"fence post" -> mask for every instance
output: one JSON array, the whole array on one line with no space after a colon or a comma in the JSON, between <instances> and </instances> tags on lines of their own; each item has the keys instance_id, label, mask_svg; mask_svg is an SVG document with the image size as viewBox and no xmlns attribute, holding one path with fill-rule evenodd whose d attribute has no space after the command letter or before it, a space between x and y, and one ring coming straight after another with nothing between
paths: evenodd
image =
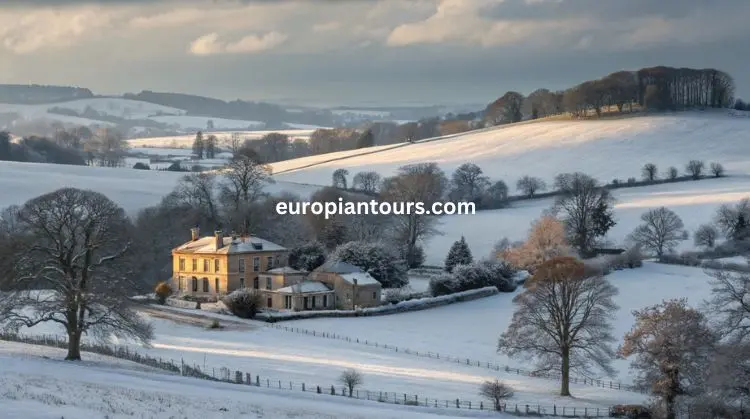
<instances>
[{"instance_id":1,"label":"fence post","mask_svg":"<svg viewBox=\"0 0 750 419\"><path fill-rule=\"evenodd\" d=\"M459 399L456 399L456 407L459 408L460 408L460 403Z\"/></svg>"},{"instance_id":2,"label":"fence post","mask_svg":"<svg viewBox=\"0 0 750 419\"><path fill-rule=\"evenodd\" d=\"M480 410L483 410L483 402L480 401Z\"/></svg>"},{"instance_id":3,"label":"fence post","mask_svg":"<svg viewBox=\"0 0 750 419\"><path fill-rule=\"evenodd\" d=\"M259 377L260 376L256 375L256 386L259 387L260 387L260 384Z\"/></svg>"},{"instance_id":4,"label":"fence post","mask_svg":"<svg viewBox=\"0 0 750 419\"><path fill-rule=\"evenodd\" d=\"M305 390L305 385L304 381L301 385L303 393Z\"/></svg>"},{"instance_id":5,"label":"fence post","mask_svg":"<svg viewBox=\"0 0 750 419\"><path fill-rule=\"evenodd\" d=\"M526 412L524 413L528 414L529 412L529 406L527 403L526 408Z\"/></svg>"},{"instance_id":6,"label":"fence post","mask_svg":"<svg viewBox=\"0 0 750 419\"><path fill-rule=\"evenodd\" d=\"M270 388L270 379L267 379L267 388Z\"/></svg>"},{"instance_id":7,"label":"fence post","mask_svg":"<svg viewBox=\"0 0 750 419\"><path fill-rule=\"evenodd\" d=\"M553 405L553 416L557 416L556 407L556 405Z\"/></svg>"}]
</instances>

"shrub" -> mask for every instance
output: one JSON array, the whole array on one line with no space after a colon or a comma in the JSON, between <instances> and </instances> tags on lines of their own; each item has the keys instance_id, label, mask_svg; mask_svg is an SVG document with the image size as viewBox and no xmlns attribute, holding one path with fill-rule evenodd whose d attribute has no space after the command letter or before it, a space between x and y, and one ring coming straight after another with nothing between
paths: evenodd
<instances>
[{"instance_id":1,"label":"shrub","mask_svg":"<svg viewBox=\"0 0 750 419\"><path fill-rule=\"evenodd\" d=\"M678 178L679 174L679 173L678 169L674 167L670 167L667 171L667 173L666 175L669 180L675 180Z\"/></svg>"},{"instance_id":2,"label":"shrub","mask_svg":"<svg viewBox=\"0 0 750 419\"><path fill-rule=\"evenodd\" d=\"M618 417L632 419L649 419L652 417L650 412L648 408L644 406L638 405L614 405L610 410L610 417Z\"/></svg>"},{"instance_id":3,"label":"shrub","mask_svg":"<svg viewBox=\"0 0 750 419\"><path fill-rule=\"evenodd\" d=\"M223 299L223 301L231 313L240 318L253 318L260 308L262 301L260 293L255 290L243 288L232 292Z\"/></svg>"},{"instance_id":4,"label":"shrub","mask_svg":"<svg viewBox=\"0 0 750 419\"><path fill-rule=\"evenodd\" d=\"M454 289L456 289L455 280L454 276L448 273L444 273L430 279L429 289L430 293L433 297L450 294L455 292Z\"/></svg>"},{"instance_id":5,"label":"shrub","mask_svg":"<svg viewBox=\"0 0 750 419\"><path fill-rule=\"evenodd\" d=\"M486 381L481 384L479 394L492 401L496 411L500 411L502 407L502 401L509 398L513 397L514 393L511 387L496 379L493 381Z\"/></svg>"},{"instance_id":6,"label":"shrub","mask_svg":"<svg viewBox=\"0 0 750 419\"><path fill-rule=\"evenodd\" d=\"M172 290L171 286L167 283L162 281L163 282L159 282L155 288L155 293L157 297L159 304L165 304L167 298L172 294Z\"/></svg>"},{"instance_id":7,"label":"shrub","mask_svg":"<svg viewBox=\"0 0 750 419\"><path fill-rule=\"evenodd\" d=\"M405 263L401 260L392 252L391 248L381 243L372 243L361 241L353 241L338 246L335 251L331 254L330 259L334 261L339 261L346 262L358 267L367 272L375 279L379 281L384 288L397 288L402 287L408 284L408 278Z\"/></svg>"},{"instance_id":8,"label":"shrub","mask_svg":"<svg viewBox=\"0 0 750 419\"><path fill-rule=\"evenodd\" d=\"M215 319L209 324L208 328L211 329L219 329L223 328L220 323L217 319Z\"/></svg>"},{"instance_id":9,"label":"shrub","mask_svg":"<svg viewBox=\"0 0 750 419\"><path fill-rule=\"evenodd\" d=\"M138 162L134 164L133 169L142 170L150 170L150 166L141 162Z\"/></svg>"},{"instance_id":10,"label":"shrub","mask_svg":"<svg viewBox=\"0 0 750 419\"><path fill-rule=\"evenodd\" d=\"M627 179L627 183L630 185L632 185L636 183L637 181L638 180L634 177L631 177Z\"/></svg>"},{"instance_id":11,"label":"shrub","mask_svg":"<svg viewBox=\"0 0 750 419\"><path fill-rule=\"evenodd\" d=\"M705 224L698 227L694 234L694 244L697 246L701 246L710 248L714 247L719 234L718 230L714 226L710 224Z\"/></svg>"},{"instance_id":12,"label":"shrub","mask_svg":"<svg viewBox=\"0 0 750 419\"><path fill-rule=\"evenodd\" d=\"M453 269L452 274L443 274L430 280L430 289L432 296L437 296L449 294L492 286L496 287L501 292L514 292L516 288L514 277L516 271L505 262L487 261L465 265L456 265Z\"/></svg>"},{"instance_id":13,"label":"shrub","mask_svg":"<svg viewBox=\"0 0 750 419\"><path fill-rule=\"evenodd\" d=\"M664 254L657 259L661 263L668 264L689 266L696 267L701 265L701 260L697 256L690 254L682 254L678 255L670 254Z\"/></svg>"},{"instance_id":14,"label":"shrub","mask_svg":"<svg viewBox=\"0 0 750 419\"><path fill-rule=\"evenodd\" d=\"M699 179L702 175L705 165L703 161L697 160L690 160L686 166L686 172L695 180Z\"/></svg>"}]
</instances>

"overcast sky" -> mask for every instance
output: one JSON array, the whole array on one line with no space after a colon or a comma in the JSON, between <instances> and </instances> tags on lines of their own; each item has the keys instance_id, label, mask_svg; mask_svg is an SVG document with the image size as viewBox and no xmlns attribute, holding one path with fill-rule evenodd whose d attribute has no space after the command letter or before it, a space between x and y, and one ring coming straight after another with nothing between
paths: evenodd
<instances>
[{"instance_id":1,"label":"overcast sky","mask_svg":"<svg viewBox=\"0 0 750 419\"><path fill-rule=\"evenodd\" d=\"M293 101L304 104L327 104L486 103L510 89L527 93L539 87L558 89L618 70L657 65L713 67L727 71L736 79L738 95L750 99L750 22L750 0L318 0L295 1L229 0L4 0L0 2L0 82L75 85L92 88L96 93L115 94L145 90L184 92L228 99Z\"/></svg>"}]
</instances>

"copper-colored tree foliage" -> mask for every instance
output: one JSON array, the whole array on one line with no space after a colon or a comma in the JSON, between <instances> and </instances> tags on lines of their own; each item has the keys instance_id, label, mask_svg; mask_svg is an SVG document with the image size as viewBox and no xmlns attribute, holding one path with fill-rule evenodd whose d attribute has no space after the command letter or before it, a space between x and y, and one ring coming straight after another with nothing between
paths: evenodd
<instances>
[{"instance_id":1,"label":"copper-colored tree foliage","mask_svg":"<svg viewBox=\"0 0 750 419\"><path fill-rule=\"evenodd\" d=\"M566 256L570 254L571 250L566 238L564 224L552 216L544 216L533 223L527 239L521 246L503 251L501 257L516 267L529 270L533 270L539 265L555 257Z\"/></svg>"},{"instance_id":2,"label":"copper-colored tree foliage","mask_svg":"<svg viewBox=\"0 0 750 419\"><path fill-rule=\"evenodd\" d=\"M679 395L699 394L702 390L708 364L718 337L710 328L704 315L696 310L688 306L685 299L667 301L633 312L636 319L634 327L624 336L624 342L618 352L623 357L636 356L631 367L639 373L637 383L664 400L667 419L676 419L676 400Z\"/></svg>"},{"instance_id":3,"label":"copper-colored tree foliage","mask_svg":"<svg viewBox=\"0 0 750 419\"><path fill-rule=\"evenodd\" d=\"M533 277L527 280L524 291L513 299L517 308L509 326L499 339L498 351L511 357L536 361L538 372L558 372L561 377L560 395L570 396L569 382L571 373L575 372L591 377L595 368L609 375L614 373L611 362L615 354L612 345L615 340L610 322L618 307L613 300L618 290L601 276L587 272L583 263L572 257L557 257L539 265Z\"/></svg>"}]
</instances>

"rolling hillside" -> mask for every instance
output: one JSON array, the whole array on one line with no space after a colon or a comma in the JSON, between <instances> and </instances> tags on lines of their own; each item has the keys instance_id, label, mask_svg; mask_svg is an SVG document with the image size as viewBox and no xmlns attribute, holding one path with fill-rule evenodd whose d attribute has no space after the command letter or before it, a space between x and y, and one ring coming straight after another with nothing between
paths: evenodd
<instances>
[{"instance_id":1,"label":"rolling hillside","mask_svg":"<svg viewBox=\"0 0 750 419\"><path fill-rule=\"evenodd\" d=\"M334 170L345 167L352 176L358 171L373 170L384 176L392 175L401 165L423 162L437 162L448 174L461 164L471 162L479 165L492 180L503 180L513 188L517 179L525 175L539 176L549 183L558 173L581 171L608 182L615 178L640 177L641 166L648 162L656 163L662 173L670 166L675 166L681 171L690 159L721 162L729 172L750 174L750 119L719 112L691 113L591 121L547 121L506 126L436 139L424 140L411 145L383 147L316 156L273 164L278 180L299 180L328 185Z\"/></svg>"}]
</instances>

